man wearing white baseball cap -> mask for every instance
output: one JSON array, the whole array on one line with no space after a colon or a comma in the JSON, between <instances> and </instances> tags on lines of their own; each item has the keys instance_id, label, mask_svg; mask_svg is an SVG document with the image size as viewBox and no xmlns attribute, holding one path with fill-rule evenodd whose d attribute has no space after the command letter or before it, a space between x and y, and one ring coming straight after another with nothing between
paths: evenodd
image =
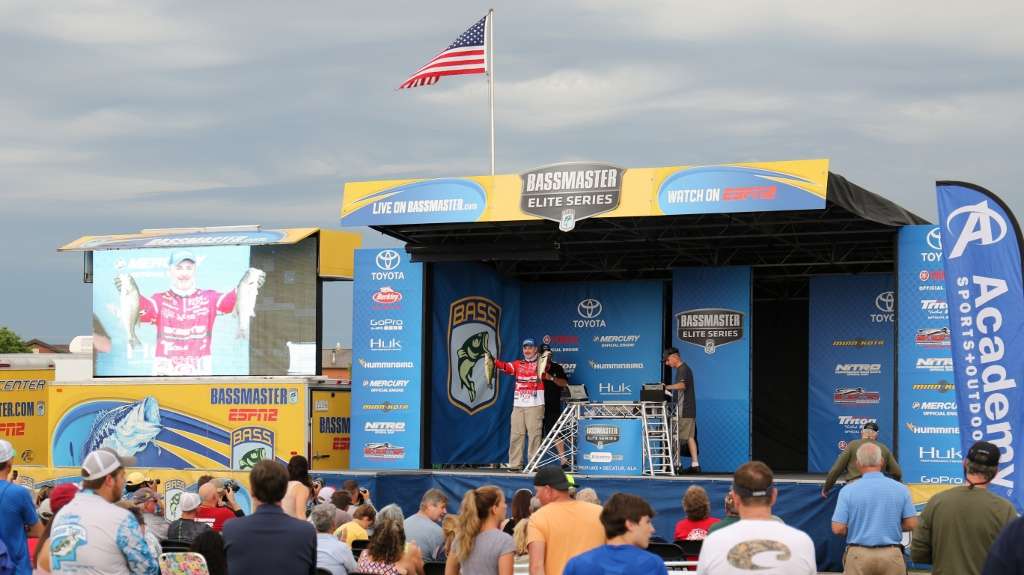
<instances>
[{"instance_id":1,"label":"man wearing white baseball cap","mask_svg":"<svg viewBox=\"0 0 1024 575\"><path fill-rule=\"evenodd\" d=\"M37 537L43 532L43 527L36 513L31 494L28 490L8 481L16 452L10 442L0 439L0 539L6 547L11 561L15 566L15 575L30 575L32 571L31 562L27 549L26 528L30 537Z\"/></svg>"},{"instance_id":2,"label":"man wearing white baseball cap","mask_svg":"<svg viewBox=\"0 0 1024 575\"><path fill-rule=\"evenodd\" d=\"M52 573L75 573L84 572L117 575L159 575L158 559L150 551L138 522L129 511L113 504L121 499L125 484L125 467L135 463L134 458L120 456L112 449L102 448L89 453L82 462L82 491L54 516L49 543Z\"/></svg>"}]
</instances>

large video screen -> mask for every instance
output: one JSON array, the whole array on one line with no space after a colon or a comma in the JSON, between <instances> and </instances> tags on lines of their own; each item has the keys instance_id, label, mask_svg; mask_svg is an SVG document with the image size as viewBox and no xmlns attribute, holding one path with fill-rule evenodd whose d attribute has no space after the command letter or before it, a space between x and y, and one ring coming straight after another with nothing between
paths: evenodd
<instances>
[{"instance_id":1,"label":"large video screen","mask_svg":"<svg viewBox=\"0 0 1024 575\"><path fill-rule=\"evenodd\" d=\"M94 375L98 377L128 376L315 375L317 351L317 285L316 238L309 238L294 245L214 246L174 248L155 248L96 251L93 260Z\"/></svg>"}]
</instances>

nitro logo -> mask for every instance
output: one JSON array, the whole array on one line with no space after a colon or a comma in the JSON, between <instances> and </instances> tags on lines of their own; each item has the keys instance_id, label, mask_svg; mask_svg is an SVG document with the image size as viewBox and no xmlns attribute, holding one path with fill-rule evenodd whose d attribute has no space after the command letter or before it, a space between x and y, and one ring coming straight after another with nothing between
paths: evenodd
<instances>
[{"instance_id":1,"label":"nitro logo","mask_svg":"<svg viewBox=\"0 0 1024 575\"><path fill-rule=\"evenodd\" d=\"M683 311L675 315L677 331L677 336L681 341L704 348L705 354L713 354L720 346L740 340L743 336L743 322L744 314L736 310L717 308L703 308Z\"/></svg>"},{"instance_id":2,"label":"nitro logo","mask_svg":"<svg viewBox=\"0 0 1024 575\"><path fill-rule=\"evenodd\" d=\"M591 368L596 370L617 369L644 369L644 365L642 362L636 363L600 363L592 361L588 361Z\"/></svg>"},{"instance_id":3,"label":"nitro logo","mask_svg":"<svg viewBox=\"0 0 1024 575\"><path fill-rule=\"evenodd\" d=\"M1007 232L1007 223L1000 215L989 207L986 199L977 204L960 207L948 215L946 222L946 229L957 238L955 244L949 253L949 259L956 259L961 256L970 243L976 242L983 246L994 244L1002 240ZM959 233L953 230L953 221L964 215L968 216Z\"/></svg>"},{"instance_id":4,"label":"nitro logo","mask_svg":"<svg viewBox=\"0 0 1024 575\"><path fill-rule=\"evenodd\" d=\"M620 438L620 428L614 425L591 425L585 427L585 434L586 440L590 443L595 444L598 448L602 448L607 445L617 442Z\"/></svg>"},{"instance_id":5,"label":"nitro logo","mask_svg":"<svg viewBox=\"0 0 1024 575\"><path fill-rule=\"evenodd\" d=\"M577 221L610 211L618 207L621 193L621 178L623 169L605 164L576 162L542 167L523 174L520 206L521 212L559 223L559 229L564 232L571 231Z\"/></svg>"},{"instance_id":6,"label":"nitro logo","mask_svg":"<svg viewBox=\"0 0 1024 575\"><path fill-rule=\"evenodd\" d=\"M370 433L378 435L391 435L399 433L404 433L406 430L406 422L367 421L364 425L364 431Z\"/></svg>"},{"instance_id":7,"label":"nitro logo","mask_svg":"<svg viewBox=\"0 0 1024 575\"><path fill-rule=\"evenodd\" d=\"M876 375L881 373L881 364L858 364L847 363L843 364L836 364L834 372L837 375L852 376L859 376Z\"/></svg>"},{"instance_id":8,"label":"nitro logo","mask_svg":"<svg viewBox=\"0 0 1024 575\"><path fill-rule=\"evenodd\" d=\"M604 319L598 319L603 311L603 305L598 299L588 298L579 302L577 306L577 313L581 319L576 319L572 320L573 326L577 328L584 328L607 327Z\"/></svg>"},{"instance_id":9,"label":"nitro logo","mask_svg":"<svg viewBox=\"0 0 1024 575\"><path fill-rule=\"evenodd\" d=\"M959 427L952 426L950 427L926 426L918 426L909 422L905 424L907 429L916 435L920 434L931 435L959 435Z\"/></svg>"},{"instance_id":10,"label":"nitro logo","mask_svg":"<svg viewBox=\"0 0 1024 575\"><path fill-rule=\"evenodd\" d=\"M894 320L895 296L893 291L886 291L880 293L876 296L874 304L879 313L872 313L868 315L872 323L892 323Z\"/></svg>"},{"instance_id":11,"label":"nitro logo","mask_svg":"<svg viewBox=\"0 0 1024 575\"><path fill-rule=\"evenodd\" d=\"M447 358L448 370L446 383L448 399L451 404L472 416L494 405L499 395L500 379L495 372L493 361L500 353L499 329L502 307L491 299L480 296L468 296L454 301L450 304L447 337Z\"/></svg>"},{"instance_id":12,"label":"nitro logo","mask_svg":"<svg viewBox=\"0 0 1024 575\"><path fill-rule=\"evenodd\" d=\"M953 365L952 358L918 358L916 361L916 369L932 372L951 372L953 369Z\"/></svg>"}]
</instances>

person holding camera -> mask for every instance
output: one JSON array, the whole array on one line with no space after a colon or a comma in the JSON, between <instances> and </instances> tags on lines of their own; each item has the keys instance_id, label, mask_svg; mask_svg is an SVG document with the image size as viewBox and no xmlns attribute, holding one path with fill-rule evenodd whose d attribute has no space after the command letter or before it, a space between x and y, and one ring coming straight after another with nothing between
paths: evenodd
<instances>
[{"instance_id":1,"label":"person holding camera","mask_svg":"<svg viewBox=\"0 0 1024 575\"><path fill-rule=\"evenodd\" d=\"M196 511L196 520L209 524L214 531L220 532L227 521L234 519L238 516L236 512L241 510L235 500L233 484L219 489L214 481L210 481L200 486L199 493L202 503ZM222 499L226 502L224 506L219 505Z\"/></svg>"}]
</instances>

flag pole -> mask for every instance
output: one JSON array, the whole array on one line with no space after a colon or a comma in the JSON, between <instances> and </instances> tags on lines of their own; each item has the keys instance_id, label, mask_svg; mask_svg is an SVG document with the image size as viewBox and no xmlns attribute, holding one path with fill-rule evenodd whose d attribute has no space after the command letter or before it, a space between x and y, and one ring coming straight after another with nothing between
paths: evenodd
<instances>
[{"instance_id":1,"label":"flag pole","mask_svg":"<svg viewBox=\"0 0 1024 575\"><path fill-rule=\"evenodd\" d=\"M493 32L494 28L493 24L494 10L490 9L488 15L487 26L488 24L487 37L488 48L487 53L489 98L490 118L490 171L492 178L495 174L495 139L494 116L494 47Z\"/></svg>"}]
</instances>

